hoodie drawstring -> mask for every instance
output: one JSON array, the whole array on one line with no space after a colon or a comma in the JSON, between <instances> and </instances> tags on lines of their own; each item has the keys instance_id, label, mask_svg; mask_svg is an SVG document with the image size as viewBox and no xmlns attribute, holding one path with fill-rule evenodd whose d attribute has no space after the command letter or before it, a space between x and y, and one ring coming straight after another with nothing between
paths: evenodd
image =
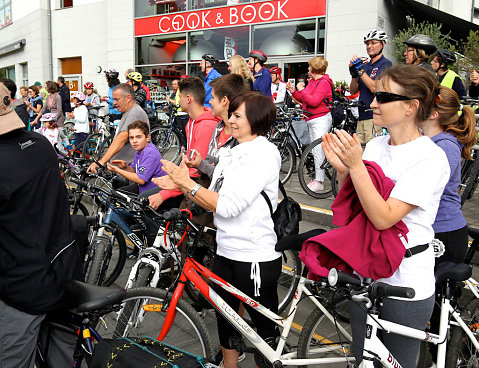
<instances>
[{"instance_id":1,"label":"hoodie drawstring","mask_svg":"<svg viewBox=\"0 0 479 368\"><path fill-rule=\"evenodd\" d=\"M254 282L254 290L255 288L254 295L255 297L259 297L260 295L261 282L260 267L258 262L255 262L251 264L251 272L250 277Z\"/></svg>"}]
</instances>

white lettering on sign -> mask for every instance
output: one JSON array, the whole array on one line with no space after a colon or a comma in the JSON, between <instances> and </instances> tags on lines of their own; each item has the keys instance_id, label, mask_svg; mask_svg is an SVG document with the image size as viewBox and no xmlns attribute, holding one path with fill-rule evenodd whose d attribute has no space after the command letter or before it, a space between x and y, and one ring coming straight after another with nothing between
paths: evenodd
<instances>
[{"instance_id":1,"label":"white lettering on sign","mask_svg":"<svg viewBox=\"0 0 479 368\"><path fill-rule=\"evenodd\" d=\"M265 3L261 5L258 12L260 19L264 21L267 21L273 18L274 14L274 9L275 11L273 4L269 3ZM265 7L269 7L271 9L264 9Z\"/></svg>"},{"instance_id":2,"label":"white lettering on sign","mask_svg":"<svg viewBox=\"0 0 479 368\"><path fill-rule=\"evenodd\" d=\"M170 27L169 27L165 29L162 28L162 21L165 20L169 20L169 17L162 17L159 21L159 27L160 31L164 32L168 32L170 29Z\"/></svg>"},{"instance_id":3,"label":"white lettering on sign","mask_svg":"<svg viewBox=\"0 0 479 368\"><path fill-rule=\"evenodd\" d=\"M278 3L278 10L277 15L278 13L278 19L281 19L280 14L283 14L285 18L289 18L288 17L284 12L282 8L284 7L289 0L285 0L283 4L282 5L280 0Z\"/></svg>"},{"instance_id":4,"label":"white lettering on sign","mask_svg":"<svg viewBox=\"0 0 479 368\"><path fill-rule=\"evenodd\" d=\"M253 21L256 16L256 11L255 7L251 5L244 6L241 12L241 18L244 23L249 23ZM249 18L249 19L247 18L248 16Z\"/></svg>"},{"instance_id":5,"label":"white lettering on sign","mask_svg":"<svg viewBox=\"0 0 479 368\"><path fill-rule=\"evenodd\" d=\"M186 23L188 28L193 29L194 29L198 27L200 23L200 18L198 14L196 13L190 13L187 18ZM192 20L190 24L190 18L192 17L196 17L196 23L195 20Z\"/></svg>"},{"instance_id":6,"label":"white lettering on sign","mask_svg":"<svg viewBox=\"0 0 479 368\"><path fill-rule=\"evenodd\" d=\"M178 14L179 15L174 16L172 22L172 27L177 31L181 30L184 26L185 25L185 21L182 15Z\"/></svg>"},{"instance_id":7,"label":"white lettering on sign","mask_svg":"<svg viewBox=\"0 0 479 368\"><path fill-rule=\"evenodd\" d=\"M238 9L236 8L230 8L230 24L236 24L238 22L239 18L237 14L238 13Z\"/></svg>"},{"instance_id":8,"label":"white lettering on sign","mask_svg":"<svg viewBox=\"0 0 479 368\"><path fill-rule=\"evenodd\" d=\"M203 12L202 15L202 28L211 27L210 23L208 22L206 18L210 13L212 11L207 11L209 12Z\"/></svg>"}]
</instances>

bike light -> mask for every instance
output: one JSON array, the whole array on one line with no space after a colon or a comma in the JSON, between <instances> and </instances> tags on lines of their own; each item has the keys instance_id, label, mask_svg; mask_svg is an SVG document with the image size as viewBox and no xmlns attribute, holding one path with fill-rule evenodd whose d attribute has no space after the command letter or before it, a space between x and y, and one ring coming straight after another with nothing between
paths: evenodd
<instances>
[{"instance_id":1,"label":"bike light","mask_svg":"<svg viewBox=\"0 0 479 368\"><path fill-rule=\"evenodd\" d=\"M329 271L328 276L328 282L331 286L335 286L337 284L338 280L339 277L338 272L335 268L333 268Z\"/></svg>"}]
</instances>

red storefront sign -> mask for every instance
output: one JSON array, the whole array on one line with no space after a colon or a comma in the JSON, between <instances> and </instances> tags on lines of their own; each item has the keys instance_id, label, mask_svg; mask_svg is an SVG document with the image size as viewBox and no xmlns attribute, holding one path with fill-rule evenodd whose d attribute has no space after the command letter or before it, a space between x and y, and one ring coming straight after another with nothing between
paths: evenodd
<instances>
[{"instance_id":1,"label":"red storefront sign","mask_svg":"<svg viewBox=\"0 0 479 368\"><path fill-rule=\"evenodd\" d=\"M283 21L310 17L323 16L326 12L326 0L272 0L274 1L258 2L242 5L221 7L181 13L164 15L135 19L135 36L141 36L165 33L179 32L244 25L277 21Z\"/></svg>"}]
</instances>

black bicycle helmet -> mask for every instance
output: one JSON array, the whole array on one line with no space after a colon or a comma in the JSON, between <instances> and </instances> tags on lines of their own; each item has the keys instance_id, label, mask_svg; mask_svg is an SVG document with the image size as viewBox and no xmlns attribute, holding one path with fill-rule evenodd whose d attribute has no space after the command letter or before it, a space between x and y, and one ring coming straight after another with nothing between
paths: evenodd
<instances>
[{"instance_id":1,"label":"black bicycle helmet","mask_svg":"<svg viewBox=\"0 0 479 368\"><path fill-rule=\"evenodd\" d=\"M112 68L109 68L104 71L104 72L106 76L112 79L114 79L118 78L119 74L119 73L116 69Z\"/></svg>"},{"instance_id":2,"label":"black bicycle helmet","mask_svg":"<svg viewBox=\"0 0 479 368\"><path fill-rule=\"evenodd\" d=\"M456 61L456 57L454 53L448 50L444 49L440 49L437 51L437 55L441 58L442 62L443 63L447 65L451 65L455 63Z\"/></svg>"},{"instance_id":3,"label":"black bicycle helmet","mask_svg":"<svg viewBox=\"0 0 479 368\"><path fill-rule=\"evenodd\" d=\"M207 54L202 55L202 59L205 59L203 60L208 61L213 67L218 61L218 60L214 55L206 53Z\"/></svg>"},{"instance_id":4,"label":"black bicycle helmet","mask_svg":"<svg viewBox=\"0 0 479 368\"><path fill-rule=\"evenodd\" d=\"M260 50L253 50L249 53L249 57L256 58L263 63L267 61L267 57L265 53Z\"/></svg>"},{"instance_id":5,"label":"black bicycle helmet","mask_svg":"<svg viewBox=\"0 0 479 368\"><path fill-rule=\"evenodd\" d=\"M437 46L433 40L428 36L423 34L416 34L411 37L407 40L402 43L406 45L406 46L410 46L415 48L424 50L429 56L437 50Z\"/></svg>"}]
</instances>

